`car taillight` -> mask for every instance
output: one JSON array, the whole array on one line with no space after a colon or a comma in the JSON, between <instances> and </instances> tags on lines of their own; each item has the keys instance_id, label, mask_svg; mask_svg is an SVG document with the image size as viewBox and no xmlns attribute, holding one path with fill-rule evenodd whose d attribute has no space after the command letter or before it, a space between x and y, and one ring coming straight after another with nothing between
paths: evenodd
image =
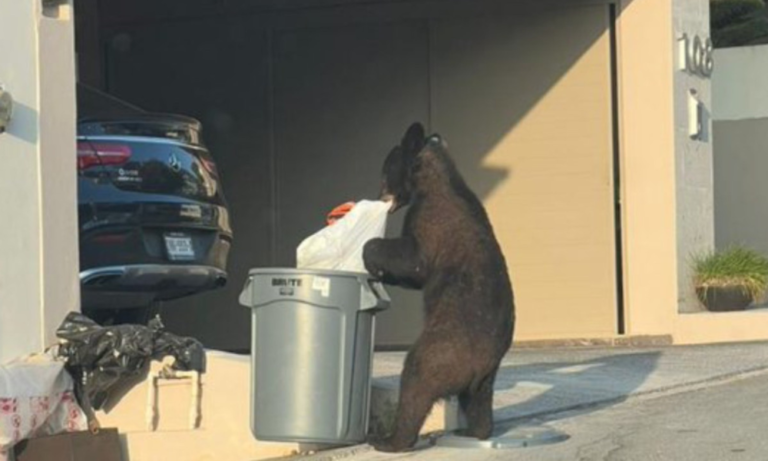
<instances>
[{"instance_id":1,"label":"car taillight","mask_svg":"<svg viewBox=\"0 0 768 461\"><path fill-rule=\"evenodd\" d=\"M97 165L112 166L125 164L131 158L131 149L128 145L115 144L97 143L79 142L77 146L78 166L79 170L84 170Z\"/></svg>"},{"instance_id":2,"label":"car taillight","mask_svg":"<svg viewBox=\"0 0 768 461\"><path fill-rule=\"evenodd\" d=\"M130 234L124 233L120 234L106 234L97 236L92 239L92 243L106 244L110 244L121 243L125 242L128 238Z\"/></svg>"},{"instance_id":3,"label":"car taillight","mask_svg":"<svg viewBox=\"0 0 768 461\"><path fill-rule=\"evenodd\" d=\"M206 159L202 158L201 162L206 170L210 173L216 175L218 175L215 163L213 161Z\"/></svg>"}]
</instances>

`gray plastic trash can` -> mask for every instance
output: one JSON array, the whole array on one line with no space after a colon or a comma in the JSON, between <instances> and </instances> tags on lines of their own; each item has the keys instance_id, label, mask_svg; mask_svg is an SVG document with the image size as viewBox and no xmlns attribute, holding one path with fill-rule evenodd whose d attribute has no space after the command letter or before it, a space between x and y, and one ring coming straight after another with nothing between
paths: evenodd
<instances>
[{"instance_id":1,"label":"gray plastic trash can","mask_svg":"<svg viewBox=\"0 0 768 461\"><path fill-rule=\"evenodd\" d=\"M375 313L388 307L390 300L382 285L367 274L350 272L269 268L251 270L239 303L252 308L252 373L251 430L258 440L328 444L354 444L365 440L368 427Z\"/></svg>"}]
</instances>

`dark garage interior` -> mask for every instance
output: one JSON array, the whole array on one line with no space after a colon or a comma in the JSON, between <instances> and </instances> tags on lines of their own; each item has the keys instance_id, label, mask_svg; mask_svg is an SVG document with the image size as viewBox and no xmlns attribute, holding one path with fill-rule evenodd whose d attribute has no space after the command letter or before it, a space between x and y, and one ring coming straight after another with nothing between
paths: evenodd
<instances>
[{"instance_id":1,"label":"dark garage interior","mask_svg":"<svg viewBox=\"0 0 768 461\"><path fill-rule=\"evenodd\" d=\"M250 312L237 301L250 267L294 266L297 244L324 225L326 213L340 203L377 196L381 162L411 122L418 120L447 138L458 164L480 198L492 198L507 190L506 181L522 183L518 200L537 201L564 209L579 209L573 200L590 200L592 189L602 216L573 216L598 225L583 237L602 250L590 257L598 271L589 277L597 286L584 287L584 304L595 305L601 325L584 330L615 331L616 272L612 184L590 183L589 172L576 175L561 171L565 182L542 180L559 162L523 160L492 161L491 155L527 117L535 117L543 98L583 56L599 55L608 70L611 57L607 37L614 16L608 2L518 1L190 0L76 0L76 40L79 81L152 111L184 114L202 121L203 135L218 164L229 205L234 236L226 288L167 303L162 317L170 331L199 338L209 348L247 352L250 341ZM527 277L525 256L515 261L511 254L522 255L536 235L536 244L557 248L564 231L536 232L554 218L517 212L521 225L496 209L490 211L498 232L521 243L505 247L521 299L540 300L541 273ZM586 126L611 133L610 72L586 83L597 87L605 101L576 96L567 110L551 110L556 123L571 127L556 130L563 139ZM421 329L419 294L392 289L393 308L378 317L377 347L395 348L409 345ZM584 148L599 174L612 171L612 141L606 136L604 146ZM544 271L571 263L560 255L544 262ZM542 306L560 306L563 301L548 292ZM403 213L391 218L388 232L397 233ZM561 165L585 165L583 158L565 156ZM546 319L551 313L527 304Z\"/></svg>"}]
</instances>

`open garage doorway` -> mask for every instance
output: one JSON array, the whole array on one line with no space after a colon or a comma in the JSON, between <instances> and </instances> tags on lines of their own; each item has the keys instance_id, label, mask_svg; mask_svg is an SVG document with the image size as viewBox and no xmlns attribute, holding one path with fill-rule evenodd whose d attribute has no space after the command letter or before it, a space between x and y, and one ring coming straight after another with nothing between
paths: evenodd
<instances>
[{"instance_id":1,"label":"open garage doorway","mask_svg":"<svg viewBox=\"0 0 768 461\"><path fill-rule=\"evenodd\" d=\"M617 156L615 130L614 8L609 2L411 1L385 2L325 1L164 1L77 0L79 80L149 110L185 114L201 120L206 140L219 166L231 214L234 236L226 288L167 304L163 320L172 331L200 338L209 348L246 351L250 342L250 312L236 301L250 267L293 266L298 242L324 225L325 212L345 201L376 197L382 160L410 123L418 120L445 137L460 169L486 205L509 264L518 308L517 340L612 336L622 332L621 254L617 238ZM392 289L393 307L378 318L378 347L400 347L412 343L422 326L419 294ZM390 220L389 233L398 233L402 215Z\"/></svg>"}]
</instances>

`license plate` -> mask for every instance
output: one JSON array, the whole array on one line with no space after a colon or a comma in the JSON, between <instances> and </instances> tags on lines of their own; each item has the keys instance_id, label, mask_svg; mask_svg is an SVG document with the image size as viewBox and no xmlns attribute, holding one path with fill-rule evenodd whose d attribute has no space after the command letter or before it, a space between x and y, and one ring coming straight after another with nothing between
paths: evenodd
<instances>
[{"instance_id":1,"label":"license plate","mask_svg":"<svg viewBox=\"0 0 768 461\"><path fill-rule=\"evenodd\" d=\"M191 237L177 234L165 235L165 242L169 260L191 260L196 259Z\"/></svg>"}]
</instances>

